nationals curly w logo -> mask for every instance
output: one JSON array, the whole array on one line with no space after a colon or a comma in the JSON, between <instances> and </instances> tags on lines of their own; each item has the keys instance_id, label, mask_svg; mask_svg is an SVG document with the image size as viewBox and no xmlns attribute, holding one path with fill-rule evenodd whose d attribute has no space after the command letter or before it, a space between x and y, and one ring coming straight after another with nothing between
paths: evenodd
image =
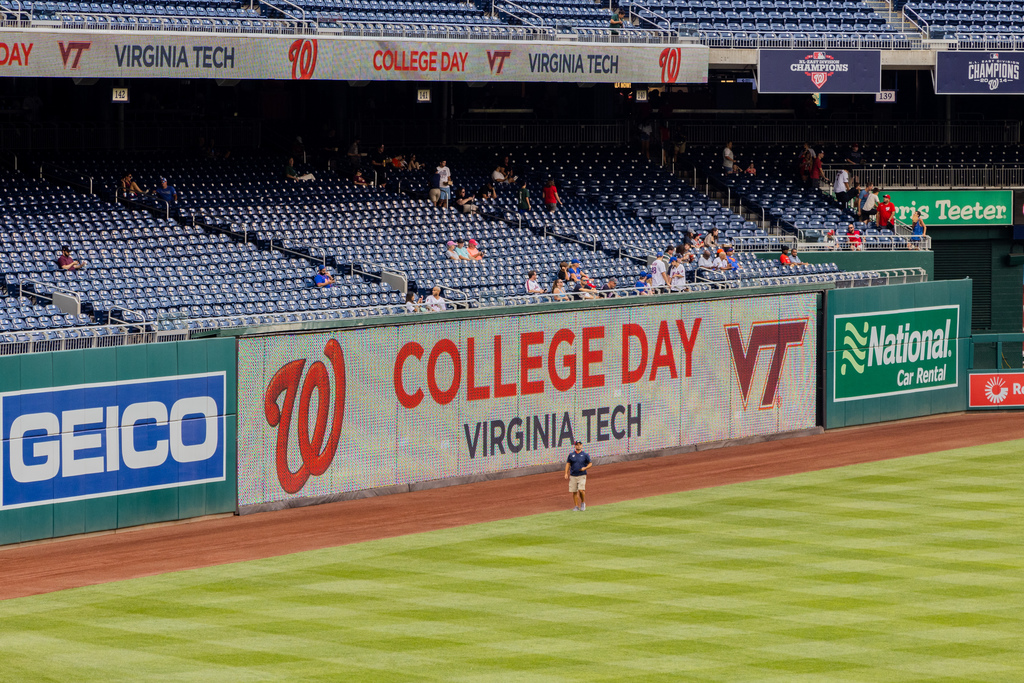
<instances>
[{"instance_id":1,"label":"nationals curly w logo","mask_svg":"<svg viewBox=\"0 0 1024 683\"><path fill-rule=\"evenodd\" d=\"M661 82L667 84L677 82L681 64L681 48L666 48L662 50L659 59L659 65L662 71Z\"/></svg>"},{"instance_id":2,"label":"nationals curly w logo","mask_svg":"<svg viewBox=\"0 0 1024 683\"><path fill-rule=\"evenodd\" d=\"M345 366L343 352L336 339L329 339L323 352L329 361L334 377L333 409L329 374L324 363L318 360L311 364L299 391L306 358L292 361L280 368L268 384L264 397L264 411L269 426L278 428L275 455L278 478L282 488L288 493L295 493L303 488L310 476L320 476L327 470L336 454L341 434L346 394ZM299 400L297 424L297 435L302 464L295 472L291 471L288 461L288 449L291 420L297 396ZM310 429L311 399L315 391L317 395L317 411L311 434ZM329 436L326 429L330 420L331 427ZM278 404L283 393L283 403Z\"/></svg>"},{"instance_id":3,"label":"nationals curly w logo","mask_svg":"<svg viewBox=\"0 0 1024 683\"><path fill-rule=\"evenodd\" d=\"M292 65L291 76L292 80L310 80L316 70L318 51L318 40L310 40L298 39L293 42L288 51L288 58Z\"/></svg>"}]
</instances>

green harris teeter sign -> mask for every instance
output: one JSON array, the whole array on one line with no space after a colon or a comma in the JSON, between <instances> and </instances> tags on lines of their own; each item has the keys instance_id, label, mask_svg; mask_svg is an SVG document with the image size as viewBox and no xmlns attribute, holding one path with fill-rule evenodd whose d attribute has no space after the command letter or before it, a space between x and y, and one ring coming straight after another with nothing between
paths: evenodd
<instances>
[{"instance_id":1,"label":"green harris teeter sign","mask_svg":"<svg viewBox=\"0 0 1024 683\"><path fill-rule=\"evenodd\" d=\"M926 226L971 226L1008 225L1013 223L1013 192L1008 190L988 191L981 190L953 191L892 190L879 192L881 198L888 194L897 208L896 218L907 225L912 223L914 210L920 210Z\"/></svg>"},{"instance_id":2,"label":"green harris teeter sign","mask_svg":"<svg viewBox=\"0 0 1024 683\"><path fill-rule=\"evenodd\" d=\"M958 349L959 305L944 306L835 316L834 321L834 401L839 402L956 387L958 383Z\"/></svg>"}]
</instances>

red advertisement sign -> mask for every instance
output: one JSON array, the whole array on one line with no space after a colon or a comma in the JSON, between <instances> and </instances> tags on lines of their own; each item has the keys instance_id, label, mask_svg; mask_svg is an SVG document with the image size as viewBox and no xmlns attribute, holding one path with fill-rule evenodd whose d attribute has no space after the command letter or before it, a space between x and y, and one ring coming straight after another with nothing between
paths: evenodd
<instances>
[{"instance_id":1,"label":"red advertisement sign","mask_svg":"<svg viewBox=\"0 0 1024 683\"><path fill-rule=\"evenodd\" d=\"M1024 372L997 372L995 373L971 373L969 379L969 408L1024 408Z\"/></svg>"}]
</instances>

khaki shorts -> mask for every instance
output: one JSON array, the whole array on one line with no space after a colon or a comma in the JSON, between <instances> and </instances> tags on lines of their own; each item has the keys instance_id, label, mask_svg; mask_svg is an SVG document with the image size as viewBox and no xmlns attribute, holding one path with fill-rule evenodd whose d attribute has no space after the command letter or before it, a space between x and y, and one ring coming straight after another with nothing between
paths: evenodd
<instances>
[{"instance_id":1,"label":"khaki shorts","mask_svg":"<svg viewBox=\"0 0 1024 683\"><path fill-rule=\"evenodd\" d=\"M437 188L433 188L428 191L428 197L429 201L436 203L440 200L441 194L441 190Z\"/></svg>"},{"instance_id":2,"label":"khaki shorts","mask_svg":"<svg viewBox=\"0 0 1024 683\"><path fill-rule=\"evenodd\" d=\"M572 494L578 491L585 491L586 485L586 474L581 476L570 476L569 481L569 490Z\"/></svg>"}]
</instances>

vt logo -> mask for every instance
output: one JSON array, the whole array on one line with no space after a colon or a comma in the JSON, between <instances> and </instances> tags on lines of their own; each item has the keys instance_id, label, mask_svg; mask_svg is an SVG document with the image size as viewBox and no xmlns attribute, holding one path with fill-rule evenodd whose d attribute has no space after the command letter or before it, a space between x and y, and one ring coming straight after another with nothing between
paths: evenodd
<instances>
[{"instance_id":1,"label":"vt logo","mask_svg":"<svg viewBox=\"0 0 1024 683\"><path fill-rule=\"evenodd\" d=\"M744 410L746 410L752 381L759 355L763 351L768 351L772 356L759 409L774 409L781 374L787 350L791 346L801 346L807 323L806 319L753 323L748 340L744 345L739 325L725 325L740 386Z\"/></svg>"},{"instance_id":2,"label":"vt logo","mask_svg":"<svg viewBox=\"0 0 1024 683\"><path fill-rule=\"evenodd\" d=\"M78 69L84 51L89 50L91 46L91 42L82 42L58 42L59 47L65 69L69 68L73 70ZM74 58L69 67L68 60L74 52Z\"/></svg>"},{"instance_id":3,"label":"vt logo","mask_svg":"<svg viewBox=\"0 0 1024 683\"><path fill-rule=\"evenodd\" d=\"M488 50L487 52L490 69L494 74L501 74L504 66L505 60L511 56L512 52L507 50L503 51L492 51Z\"/></svg>"}]
</instances>

